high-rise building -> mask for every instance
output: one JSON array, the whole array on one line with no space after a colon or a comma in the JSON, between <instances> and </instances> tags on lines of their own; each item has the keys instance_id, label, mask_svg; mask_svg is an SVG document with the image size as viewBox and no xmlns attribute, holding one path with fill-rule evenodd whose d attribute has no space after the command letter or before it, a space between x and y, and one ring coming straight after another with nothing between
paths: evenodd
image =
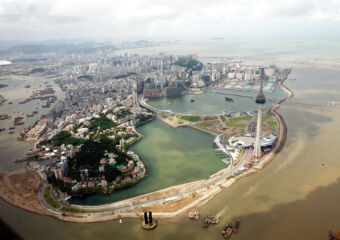
<instances>
[{"instance_id":1,"label":"high-rise building","mask_svg":"<svg viewBox=\"0 0 340 240\"><path fill-rule=\"evenodd\" d=\"M261 157L261 147L260 140L262 121L262 106L265 104L266 100L266 99L263 93L262 81L263 75L263 69L261 69L261 74L260 79L261 77L261 83L260 90L257 96L256 97L255 101L258 106L257 126L256 129L256 136L253 155L257 159Z\"/></svg>"}]
</instances>

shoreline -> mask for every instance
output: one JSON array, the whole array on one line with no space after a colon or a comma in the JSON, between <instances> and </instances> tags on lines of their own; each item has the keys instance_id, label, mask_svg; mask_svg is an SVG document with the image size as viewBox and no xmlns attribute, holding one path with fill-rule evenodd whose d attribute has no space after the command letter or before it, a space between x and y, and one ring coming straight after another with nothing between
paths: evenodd
<instances>
[{"instance_id":1,"label":"shoreline","mask_svg":"<svg viewBox=\"0 0 340 240\"><path fill-rule=\"evenodd\" d=\"M82 223L107 221L116 219L132 217L136 218L141 218L141 214L145 211L152 211L154 216L159 219L164 219L176 221L185 217L190 210L199 208L223 190L229 187L239 179L253 174L262 169L273 160L283 147L286 139L287 128L283 118L280 114L276 112L281 103L293 96L293 92L282 84L286 79L279 82L279 87L286 93L286 97L276 104L271 107L278 122L280 131L278 141L274 148L269 154L265 155L261 161L252 168L239 174L227 178L226 175L229 173L227 167L205 179L174 186L153 192L131 198L108 204L92 206L65 204L64 206L80 211L79 213L69 212L64 212L59 210L53 209L41 200L42 179L37 180L34 176L35 181L40 183L40 189L34 201L39 200L40 206L43 210L29 206L25 206L26 202L24 198L16 201L7 201L16 196L19 192L7 191L1 191L0 197L11 204L20 208L39 214L52 216L64 221ZM1 174L0 183L5 183L4 179L2 175L17 171L18 169ZM26 171L34 171L27 168L26 166ZM10 189L10 186L5 187Z\"/></svg>"}]
</instances>

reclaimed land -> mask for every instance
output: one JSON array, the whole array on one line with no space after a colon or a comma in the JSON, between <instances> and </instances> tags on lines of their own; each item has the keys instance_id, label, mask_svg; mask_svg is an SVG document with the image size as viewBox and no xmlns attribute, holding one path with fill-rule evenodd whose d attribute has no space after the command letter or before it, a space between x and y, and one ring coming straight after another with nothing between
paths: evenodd
<instances>
[{"instance_id":1,"label":"reclaimed land","mask_svg":"<svg viewBox=\"0 0 340 240\"><path fill-rule=\"evenodd\" d=\"M39 175L34 171L25 166L6 172L0 173L0 197L8 203L26 210L36 213L47 215L53 215L41 205L38 197L38 193L43 183L43 181Z\"/></svg>"},{"instance_id":2,"label":"reclaimed land","mask_svg":"<svg viewBox=\"0 0 340 240\"><path fill-rule=\"evenodd\" d=\"M20 168L0 174L0 197L11 204L29 211L45 215L51 215L59 219L64 221L84 223L89 222L97 222L123 218L127 217L142 218L143 211L152 211L155 218L176 221L187 216L188 212L201 206L211 199L223 189L229 187L240 178L253 174L260 170L273 160L283 147L286 139L287 128L283 118L275 111L283 101L271 107L279 125L280 133L277 143L272 152L268 154L253 168L238 175L227 177L229 168L222 169L205 180L201 180L171 187L154 192L121 201L109 204L94 206L70 205L66 203L60 203L62 206L58 209L51 208L46 201L40 201L41 195L45 193L40 189L45 189L43 185L43 181L38 174L26 167ZM279 86L287 95L285 99L293 97L293 92L281 84L280 82ZM72 209L72 211L63 211L63 209Z\"/></svg>"}]
</instances>

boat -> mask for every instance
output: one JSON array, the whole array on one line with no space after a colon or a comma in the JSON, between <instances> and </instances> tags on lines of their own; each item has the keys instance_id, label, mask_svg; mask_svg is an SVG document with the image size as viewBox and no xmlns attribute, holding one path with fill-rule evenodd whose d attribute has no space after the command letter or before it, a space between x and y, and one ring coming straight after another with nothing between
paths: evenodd
<instances>
[{"instance_id":1,"label":"boat","mask_svg":"<svg viewBox=\"0 0 340 240\"><path fill-rule=\"evenodd\" d=\"M230 239L233 232L233 229L232 224L226 224L224 228L221 233L224 239Z\"/></svg>"},{"instance_id":2,"label":"boat","mask_svg":"<svg viewBox=\"0 0 340 240\"><path fill-rule=\"evenodd\" d=\"M193 211L195 212L190 212L189 214L189 218L193 220L198 220L200 216L199 212L197 211Z\"/></svg>"},{"instance_id":3,"label":"boat","mask_svg":"<svg viewBox=\"0 0 340 240\"><path fill-rule=\"evenodd\" d=\"M30 88L31 86L29 84L24 87L26 88Z\"/></svg>"},{"instance_id":4,"label":"boat","mask_svg":"<svg viewBox=\"0 0 340 240\"><path fill-rule=\"evenodd\" d=\"M202 226L204 228L210 227L209 226L211 222L210 218L210 214L208 214L204 220Z\"/></svg>"},{"instance_id":5,"label":"boat","mask_svg":"<svg viewBox=\"0 0 340 240\"><path fill-rule=\"evenodd\" d=\"M7 103L11 105L12 103L13 102L9 102Z\"/></svg>"},{"instance_id":6,"label":"boat","mask_svg":"<svg viewBox=\"0 0 340 240\"><path fill-rule=\"evenodd\" d=\"M9 134L14 134L14 131L10 131Z\"/></svg>"},{"instance_id":7,"label":"boat","mask_svg":"<svg viewBox=\"0 0 340 240\"><path fill-rule=\"evenodd\" d=\"M17 117L13 120L16 121L20 121L24 119L24 118L20 116L18 117Z\"/></svg>"},{"instance_id":8,"label":"boat","mask_svg":"<svg viewBox=\"0 0 340 240\"><path fill-rule=\"evenodd\" d=\"M224 97L225 99L225 101L234 102L234 100L233 99L228 97Z\"/></svg>"},{"instance_id":9,"label":"boat","mask_svg":"<svg viewBox=\"0 0 340 240\"><path fill-rule=\"evenodd\" d=\"M8 130L14 130L16 128L13 126L8 128L10 129Z\"/></svg>"},{"instance_id":10,"label":"boat","mask_svg":"<svg viewBox=\"0 0 340 240\"><path fill-rule=\"evenodd\" d=\"M192 102L195 102L195 100L193 99L189 100Z\"/></svg>"},{"instance_id":11,"label":"boat","mask_svg":"<svg viewBox=\"0 0 340 240\"><path fill-rule=\"evenodd\" d=\"M234 227L233 228L233 232L236 233L238 232L240 224L240 222L238 219L235 223Z\"/></svg>"},{"instance_id":12,"label":"boat","mask_svg":"<svg viewBox=\"0 0 340 240\"><path fill-rule=\"evenodd\" d=\"M7 129L3 128L0 128L0 132L5 131Z\"/></svg>"},{"instance_id":13,"label":"boat","mask_svg":"<svg viewBox=\"0 0 340 240\"><path fill-rule=\"evenodd\" d=\"M68 196L63 200L65 201L69 200L71 197L72 196Z\"/></svg>"},{"instance_id":14,"label":"boat","mask_svg":"<svg viewBox=\"0 0 340 240\"><path fill-rule=\"evenodd\" d=\"M33 114L28 114L25 116L29 117L33 117Z\"/></svg>"},{"instance_id":15,"label":"boat","mask_svg":"<svg viewBox=\"0 0 340 240\"><path fill-rule=\"evenodd\" d=\"M0 115L0 120L5 120L11 117L8 116L8 114L3 114L5 115Z\"/></svg>"},{"instance_id":16,"label":"boat","mask_svg":"<svg viewBox=\"0 0 340 240\"><path fill-rule=\"evenodd\" d=\"M296 80L296 78L292 77L291 76L290 80Z\"/></svg>"},{"instance_id":17,"label":"boat","mask_svg":"<svg viewBox=\"0 0 340 240\"><path fill-rule=\"evenodd\" d=\"M329 231L329 240L340 240L340 231L337 235L335 232L331 231Z\"/></svg>"},{"instance_id":18,"label":"boat","mask_svg":"<svg viewBox=\"0 0 340 240\"><path fill-rule=\"evenodd\" d=\"M218 224L220 219L220 217L216 217L212 216L211 218L210 216L210 223L213 224Z\"/></svg>"},{"instance_id":19,"label":"boat","mask_svg":"<svg viewBox=\"0 0 340 240\"><path fill-rule=\"evenodd\" d=\"M33 114L38 114L38 111L33 111Z\"/></svg>"}]
</instances>

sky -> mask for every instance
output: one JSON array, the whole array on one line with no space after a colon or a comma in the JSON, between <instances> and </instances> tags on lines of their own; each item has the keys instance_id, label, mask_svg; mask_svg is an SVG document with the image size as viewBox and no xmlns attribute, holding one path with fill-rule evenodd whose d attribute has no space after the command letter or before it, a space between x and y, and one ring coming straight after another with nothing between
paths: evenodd
<instances>
[{"instance_id":1,"label":"sky","mask_svg":"<svg viewBox=\"0 0 340 240\"><path fill-rule=\"evenodd\" d=\"M270 38L281 37L294 38L323 38L336 39L340 38L340 0L120 0L0 0L0 40L26 40L73 39L104 40L120 41L147 40L163 41L168 40L193 40L219 37L230 38L236 37L253 38L257 37Z\"/></svg>"}]
</instances>

